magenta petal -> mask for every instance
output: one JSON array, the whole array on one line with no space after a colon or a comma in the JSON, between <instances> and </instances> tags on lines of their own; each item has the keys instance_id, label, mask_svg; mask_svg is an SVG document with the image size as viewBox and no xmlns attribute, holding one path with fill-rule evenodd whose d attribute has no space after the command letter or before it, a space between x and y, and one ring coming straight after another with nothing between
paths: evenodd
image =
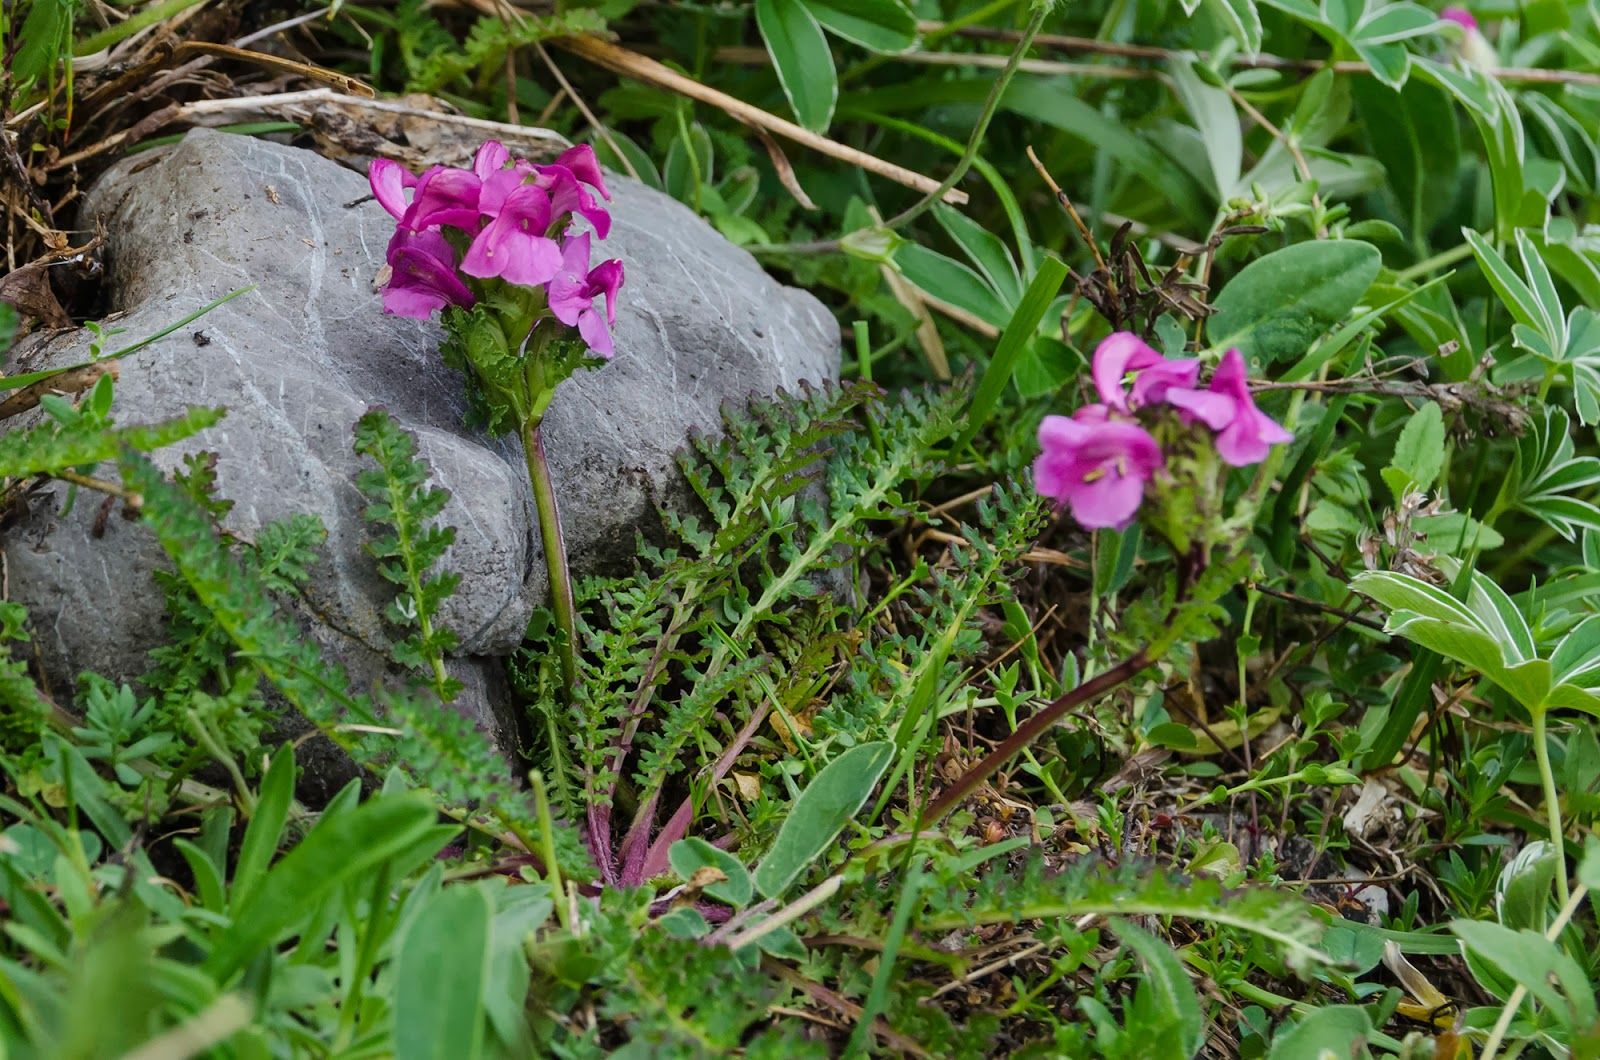
<instances>
[{"instance_id":1,"label":"magenta petal","mask_svg":"<svg viewBox=\"0 0 1600 1060\"><path fill-rule=\"evenodd\" d=\"M1071 418L1055 415L1046 415L1041 422L1038 431L1038 438L1042 449L1046 452L1082 445L1090 433L1075 417Z\"/></svg>"},{"instance_id":2,"label":"magenta petal","mask_svg":"<svg viewBox=\"0 0 1600 1060\"><path fill-rule=\"evenodd\" d=\"M1193 389L1175 388L1165 391L1166 402L1192 417L1204 423L1213 430L1221 430L1233 420L1236 410L1235 400L1225 395Z\"/></svg>"},{"instance_id":3,"label":"magenta petal","mask_svg":"<svg viewBox=\"0 0 1600 1060\"><path fill-rule=\"evenodd\" d=\"M592 304L593 295L588 289L590 237L587 232L569 238L562 250L560 268L550 281L548 300L549 307L558 320L569 326L575 326L581 313Z\"/></svg>"},{"instance_id":4,"label":"magenta petal","mask_svg":"<svg viewBox=\"0 0 1600 1060\"><path fill-rule=\"evenodd\" d=\"M445 224L475 232L480 219L479 202L482 183L472 171L443 167L436 167L425 173L418 183L414 199L401 223L416 231Z\"/></svg>"},{"instance_id":5,"label":"magenta petal","mask_svg":"<svg viewBox=\"0 0 1600 1060\"><path fill-rule=\"evenodd\" d=\"M1229 465L1239 467L1256 463L1265 458L1271 446L1292 440L1292 434L1257 409L1249 390L1246 366L1238 350L1230 349L1225 353L1210 383L1210 391L1232 400L1235 414L1217 436L1216 443L1218 454Z\"/></svg>"},{"instance_id":6,"label":"magenta petal","mask_svg":"<svg viewBox=\"0 0 1600 1060\"><path fill-rule=\"evenodd\" d=\"M569 169L577 179L595 188L605 200L609 201L611 196L604 183L603 175L591 145L583 144L570 149L557 158L556 163Z\"/></svg>"},{"instance_id":7,"label":"magenta petal","mask_svg":"<svg viewBox=\"0 0 1600 1060\"><path fill-rule=\"evenodd\" d=\"M1128 412L1127 397L1123 388L1123 380L1130 371L1136 371L1161 362L1164 358L1131 332L1118 332L1109 336L1098 345L1092 357L1092 377L1102 402L1119 412Z\"/></svg>"},{"instance_id":8,"label":"magenta petal","mask_svg":"<svg viewBox=\"0 0 1600 1060\"><path fill-rule=\"evenodd\" d=\"M423 316L446 305L471 306L475 300L470 290L464 285L447 259L441 259L416 246L403 245L394 250L390 258L392 273L384 292L384 303L386 311L405 316Z\"/></svg>"},{"instance_id":9,"label":"magenta petal","mask_svg":"<svg viewBox=\"0 0 1600 1060\"><path fill-rule=\"evenodd\" d=\"M1069 497L1069 505L1074 518L1086 528L1122 528L1130 523L1142 500L1144 479L1111 473L1076 488Z\"/></svg>"},{"instance_id":10,"label":"magenta petal","mask_svg":"<svg viewBox=\"0 0 1600 1060\"><path fill-rule=\"evenodd\" d=\"M1131 390L1132 404L1141 407L1165 401L1168 391L1173 388L1192 388L1198 380L1200 365L1198 359L1164 359L1139 371L1133 382Z\"/></svg>"},{"instance_id":11,"label":"magenta petal","mask_svg":"<svg viewBox=\"0 0 1600 1060\"><path fill-rule=\"evenodd\" d=\"M1252 429L1248 417L1241 416L1216 436L1216 450L1224 462L1233 467L1242 467L1258 463L1267 456L1271 446Z\"/></svg>"},{"instance_id":12,"label":"magenta petal","mask_svg":"<svg viewBox=\"0 0 1600 1060\"><path fill-rule=\"evenodd\" d=\"M408 248L434 258L448 268L454 268L455 251L440 231L436 229L414 232L398 226L389 243L386 254L386 260L393 266L400 249Z\"/></svg>"},{"instance_id":13,"label":"magenta petal","mask_svg":"<svg viewBox=\"0 0 1600 1060\"><path fill-rule=\"evenodd\" d=\"M438 292L427 288L387 286L382 290L382 302L384 311L393 315L417 319L426 319L449 303L448 299Z\"/></svg>"},{"instance_id":14,"label":"magenta petal","mask_svg":"<svg viewBox=\"0 0 1600 1060\"><path fill-rule=\"evenodd\" d=\"M513 168L497 170L484 180L479 202L479 209L481 213L492 218L498 216L507 198L533 174L533 167L527 163L519 161Z\"/></svg>"},{"instance_id":15,"label":"magenta petal","mask_svg":"<svg viewBox=\"0 0 1600 1060\"><path fill-rule=\"evenodd\" d=\"M616 325L616 304L619 292L624 282L624 268L621 259L609 259L596 267L588 273L588 284L605 295L606 317L609 324Z\"/></svg>"},{"instance_id":16,"label":"magenta petal","mask_svg":"<svg viewBox=\"0 0 1600 1060\"><path fill-rule=\"evenodd\" d=\"M613 355L613 341L603 318L591 309L581 313L578 322L579 333L591 351L607 359Z\"/></svg>"},{"instance_id":17,"label":"magenta petal","mask_svg":"<svg viewBox=\"0 0 1600 1060\"><path fill-rule=\"evenodd\" d=\"M487 140L480 147L475 155L472 168L475 175L482 181L488 180L491 175L503 169L510 160L510 152L499 141Z\"/></svg>"},{"instance_id":18,"label":"magenta petal","mask_svg":"<svg viewBox=\"0 0 1600 1060\"><path fill-rule=\"evenodd\" d=\"M403 217L409 206L404 193L406 188L415 186L418 179L400 164L388 159L377 158L369 166L369 183L374 197L387 212L397 220Z\"/></svg>"},{"instance_id":19,"label":"magenta petal","mask_svg":"<svg viewBox=\"0 0 1600 1060\"><path fill-rule=\"evenodd\" d=\"M546 284L557 274L561 266L561 252L555 241L541 235L529 236L519 233L513 250L500 274L508 282L531 287Z\"/></svg>"},{"instance_id":20,"label":"magenta petal","mask_svg":"<svg viewBox=\"0 0 1600 1060\"><path fill-rule=\"evenodd\" d=\"M1448 6L1439 11L1439 17L1444 20L1453 22L1467 30L1474 31L1478 29L1478 23L1475 17L1466 8L1458 6Z\"/></svg>"},{"instance_id":21,"label":"magenta petal","mask_svg":"<svg viewBox=\"0 0 1600 1060\"><path fill-rule=\"evenodd\" d=\"M561 165L538 166L540 185L546 188L551 200L553 218L557 220L568 213L576 213L584 218L593 228L599 239L608 237L611 223L610 213L599 205L579 181L572 171Z\"/></svg>"}]
</instances>

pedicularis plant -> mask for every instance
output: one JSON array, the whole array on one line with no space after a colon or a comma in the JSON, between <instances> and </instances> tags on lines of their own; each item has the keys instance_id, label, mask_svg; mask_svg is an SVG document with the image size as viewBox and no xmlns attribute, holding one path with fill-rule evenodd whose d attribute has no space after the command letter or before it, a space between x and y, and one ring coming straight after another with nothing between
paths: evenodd
<instances>
[{"instance_id":1,"label":"pedicularis plant","mask_svg":"<svg viewBox=\"0 0 1600 1060\"><path fill-rule=\"evenodd\" d=\"M1600 19L1586 0L1434 6L1405 0L761 0L723 5L591 0L495 7L370 0L249 25L262 6L123 1L17 0L0 5L0 202L7 233L0 339L28 344L0 385L0 590L52 563L51 533L157 542L164 637L144 673L45 681L38 664L97 618L93 599L0 608L0 1046L5 1058L184 1057L996 1056L1559 1060L1600 1056L1600 785ZM372 193L395 218L381 302L393 314L438 319L484 426L521 436L548 560L555 624L534 622L494 696L519 731L496 741L468 720L485 693L455 681L451 505L403 424L373 408L352 425L367 555L386 587L386 677L357 681L304 634L302 593L328 561L329 535L305 512L240 533L222 484L249 470L192 446L227 446L215 408L126 423L114 389L159 358L162 381L246 346L135 335L96 326L84 364L34 371L32 327L99 311L95 242L72 212L102 164L161 124L239 107L275 120L233 128L359 156L384 139L412 160L468 131L540 124L594 144L533 165L488 142L468 168L371 166ZM574 371L652 352L611 336L649 278L605 248L622 175L677 201L666 240L703 222L832 310L847 337L838 381L731 403L679 456L691 504L673 504L640 539L630 568L569 577L540 422ZM352 94L223 96L283 48ZM777 350L810 309L786 297L753 338ZM312 800L332 761L363 776ZM357 78L406 101L362 104Z\"/></svg>"},{"instance_id":2,"label":"pedicularis plant","mask_svg":"<svg viewBox=\"0 0 1600 1060\"><path fill-rule=\"evenodd\" d=\"M611 215L594 197L611 198L592 149L582 144L543 166L512 158L505 146L491 139L478 148L471 169L436 166L418 176L386 158L373 161L368 174L373 194L397 222L385 256L389 274L382 287L384 309L397 315L426 318L438 311L447 331L446 361L468 373L473 400L490 431L516 431L524 448L547 564L552 605L563 636L560 644L567 687L575 681L576 630L571 582L556 496L540 427L558 386L579 368L597 366L612 358L617 299L624 280L623 262L613 259L592 264L592 241L608 237Z\"/></svg>"}]
</instances>

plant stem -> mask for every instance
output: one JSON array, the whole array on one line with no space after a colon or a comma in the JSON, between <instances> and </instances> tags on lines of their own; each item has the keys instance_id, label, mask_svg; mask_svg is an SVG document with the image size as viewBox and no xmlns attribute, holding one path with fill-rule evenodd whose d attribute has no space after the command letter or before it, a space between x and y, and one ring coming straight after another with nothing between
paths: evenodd
<instances>
[{"instance_id":1,"label":"plant stem","mask_svg":"<svg viewBox=\"0 0 1600 1060\"><path fill-rule=\"evenodd\" d=\"M1030 718L983 759L942 792L922 816L922 825L933 826L982 783L1023 748L1029 745L1057 722L1070 710L1093 699L1130 679L1151 663L1146 650L1140 649L1127 659L1067 692Z\"/></svg>"},{"instance_id":2,"label":"plant stem","mask_svg":"<svg viewBox=\"0 0 1600 1060\"><path fill-rule=\"evenodd\" d=\"M1050 8L1050 4L1036 4L1027 25L1023 31L1005 66L991 87L978 120L974 126L965 149L956 166L937 188L925 194L923 198L885 223L884 227L891 229L899 228L913 220L937 203L962 180L973 164L991 121L1007 88L1041 28Z\"/></svg>"},{"instance_id":3,"label":"plant stem","mask_svg":"<svg viewBox=\"0 0 1600 1060\"><path fill-rule=\"evenodd\" d=\"M530 484L534 495L542 543L547 563L550 597L561 636L558 645L566 693L569 698L575 689L577 645L575 606L569 566L557 502L541 432L540 421L524 422L521 432Z\"/></svg>"},{"instance_id":4,"label":"plant stem","mask_svg":"<svg viewBox=\"0 0 1600 1060\"><path fill-rule=\"evenodd\" d=\"M1397 282L1411 282L1440 269L1450 266L1471 256L1472 249L1470 244L1464 243L1441 252L1395 274Z\"/></svg>"},{"instance_id":5,"label":"plant stem","mask_svg":"<svg viewBox=\"0 0 1600 1060\"><path fill-rule=\"evenodd\" d=\"M1556 854L1558 899L1565 905L1570 896L1563 828L1559 802L1559 798L1549 754L1546 724L1547 712L1543 709L1537 709L1531 712L1535 755L1543 786L1550 839Z\"/></svg>"}]
</instances>

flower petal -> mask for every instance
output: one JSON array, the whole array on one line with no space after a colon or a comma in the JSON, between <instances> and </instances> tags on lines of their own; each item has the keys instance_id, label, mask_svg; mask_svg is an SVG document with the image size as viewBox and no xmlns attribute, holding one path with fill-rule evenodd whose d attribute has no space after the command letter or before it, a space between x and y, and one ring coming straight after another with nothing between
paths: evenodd
<instances>
[{"instance_id":1,"label":"flower petal","mask_svg":"<svg viewBox=\"0 0 1600 1060\"><path fill-rule=\"evenodd\" d=\"M1068 499L1070 509L1075 519L1086 528L1123 528L1131 522L1142 501L1144 482L1142 478L1109 473L1073 489Z\"/></svg>"},{"instance_id":2,"label":"flower petal","mask_svg":"<svg viewBox=\"0 0 1600 1060\"><path fill-rule=\"evenodd\" d=\"M503 169L510 160L509 150L497 140L486 140L476 152L472 167L474 174L482 181L487 181L491 175Z\"/></svg>"},{"instance_id":3,"label":"flower petal","mask_svg":"<svg viewBox=\"0 0 1600 1060\"><path fill-rule=\"evenodd\" d=\"M1109 336L1098 345L1092 357L1092 377L1101 401L1116 411L1128 412L1127 397L1123 388L1124 377L1131 371L1136 371L1161 362L1163 357L1131 332L1118 332Z\"/></svg>"},{"instance_id":4,"label":"flower petal","mask_svg":"<svg viewBox=\"0 0 1600 1060\"><path fill-rule=\"evenodd\" d=\"M1168 390L1165 395L1166 402L1192 417L1204 423L1213 430L1222 430L1233 420L1236 414L1236 401L1228 395L1192 389L1174 388Z\"/></svg>"},{"instance_id":5,"label":"flower petal","mask_svg":"<svg viewBox=\"0 0 1600 1060\"><path fill-rule=\"evenodd\" d=\"M399 221L405 214L409 205L404 193L406 188L415 187L418 178L398 163L384 158L376 158L369 167L369 183L374 197L392 217Z\"/></svg>"},{"instance_id":6,"label":"flower petal","mask_svg":"<svg viewBox=\"0 0 1600 1060\"><path fill-rule=\"evenodd\" d=\"M607 359L611 358L614 350L612 338L603 318L591 308L581 313L578 322L579 333L591 351Z\"/></svg>"}]
</instances>

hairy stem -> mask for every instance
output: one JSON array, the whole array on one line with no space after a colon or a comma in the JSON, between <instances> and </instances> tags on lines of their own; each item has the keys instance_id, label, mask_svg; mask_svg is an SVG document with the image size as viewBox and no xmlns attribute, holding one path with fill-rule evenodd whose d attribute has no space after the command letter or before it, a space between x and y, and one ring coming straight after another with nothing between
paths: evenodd
<instances>
[{"instance_id":1,"label":"hairy stem","mask_svg":"<svg viewBox=\"0 0 1600 1060\"><path fill-rule=\"evenodd\" d=\"M561 636L558 645L566 694L571 697L576 683L577 638L574 595L558 507L539 421L530 421L522 424L521 432L530 484L534 495L542 543L547 565L550 597Z\"/></svg>"},{"instance_id":2,"label":"hairy stem","mask_svg":"<svg viewBox=\"0 0 1600 1060\"><path fill-rule=\"evenodd\" d=\"M1542 782L1550 840L1556 855L1558 899L1564 904L1568 901L1570 892L1567 872L1564 833L1559 801L1559 797L1549 753L1545 710L1540 709L1532 711L1532 729L1536 761Z\"/></svg>"}]
</instances>

